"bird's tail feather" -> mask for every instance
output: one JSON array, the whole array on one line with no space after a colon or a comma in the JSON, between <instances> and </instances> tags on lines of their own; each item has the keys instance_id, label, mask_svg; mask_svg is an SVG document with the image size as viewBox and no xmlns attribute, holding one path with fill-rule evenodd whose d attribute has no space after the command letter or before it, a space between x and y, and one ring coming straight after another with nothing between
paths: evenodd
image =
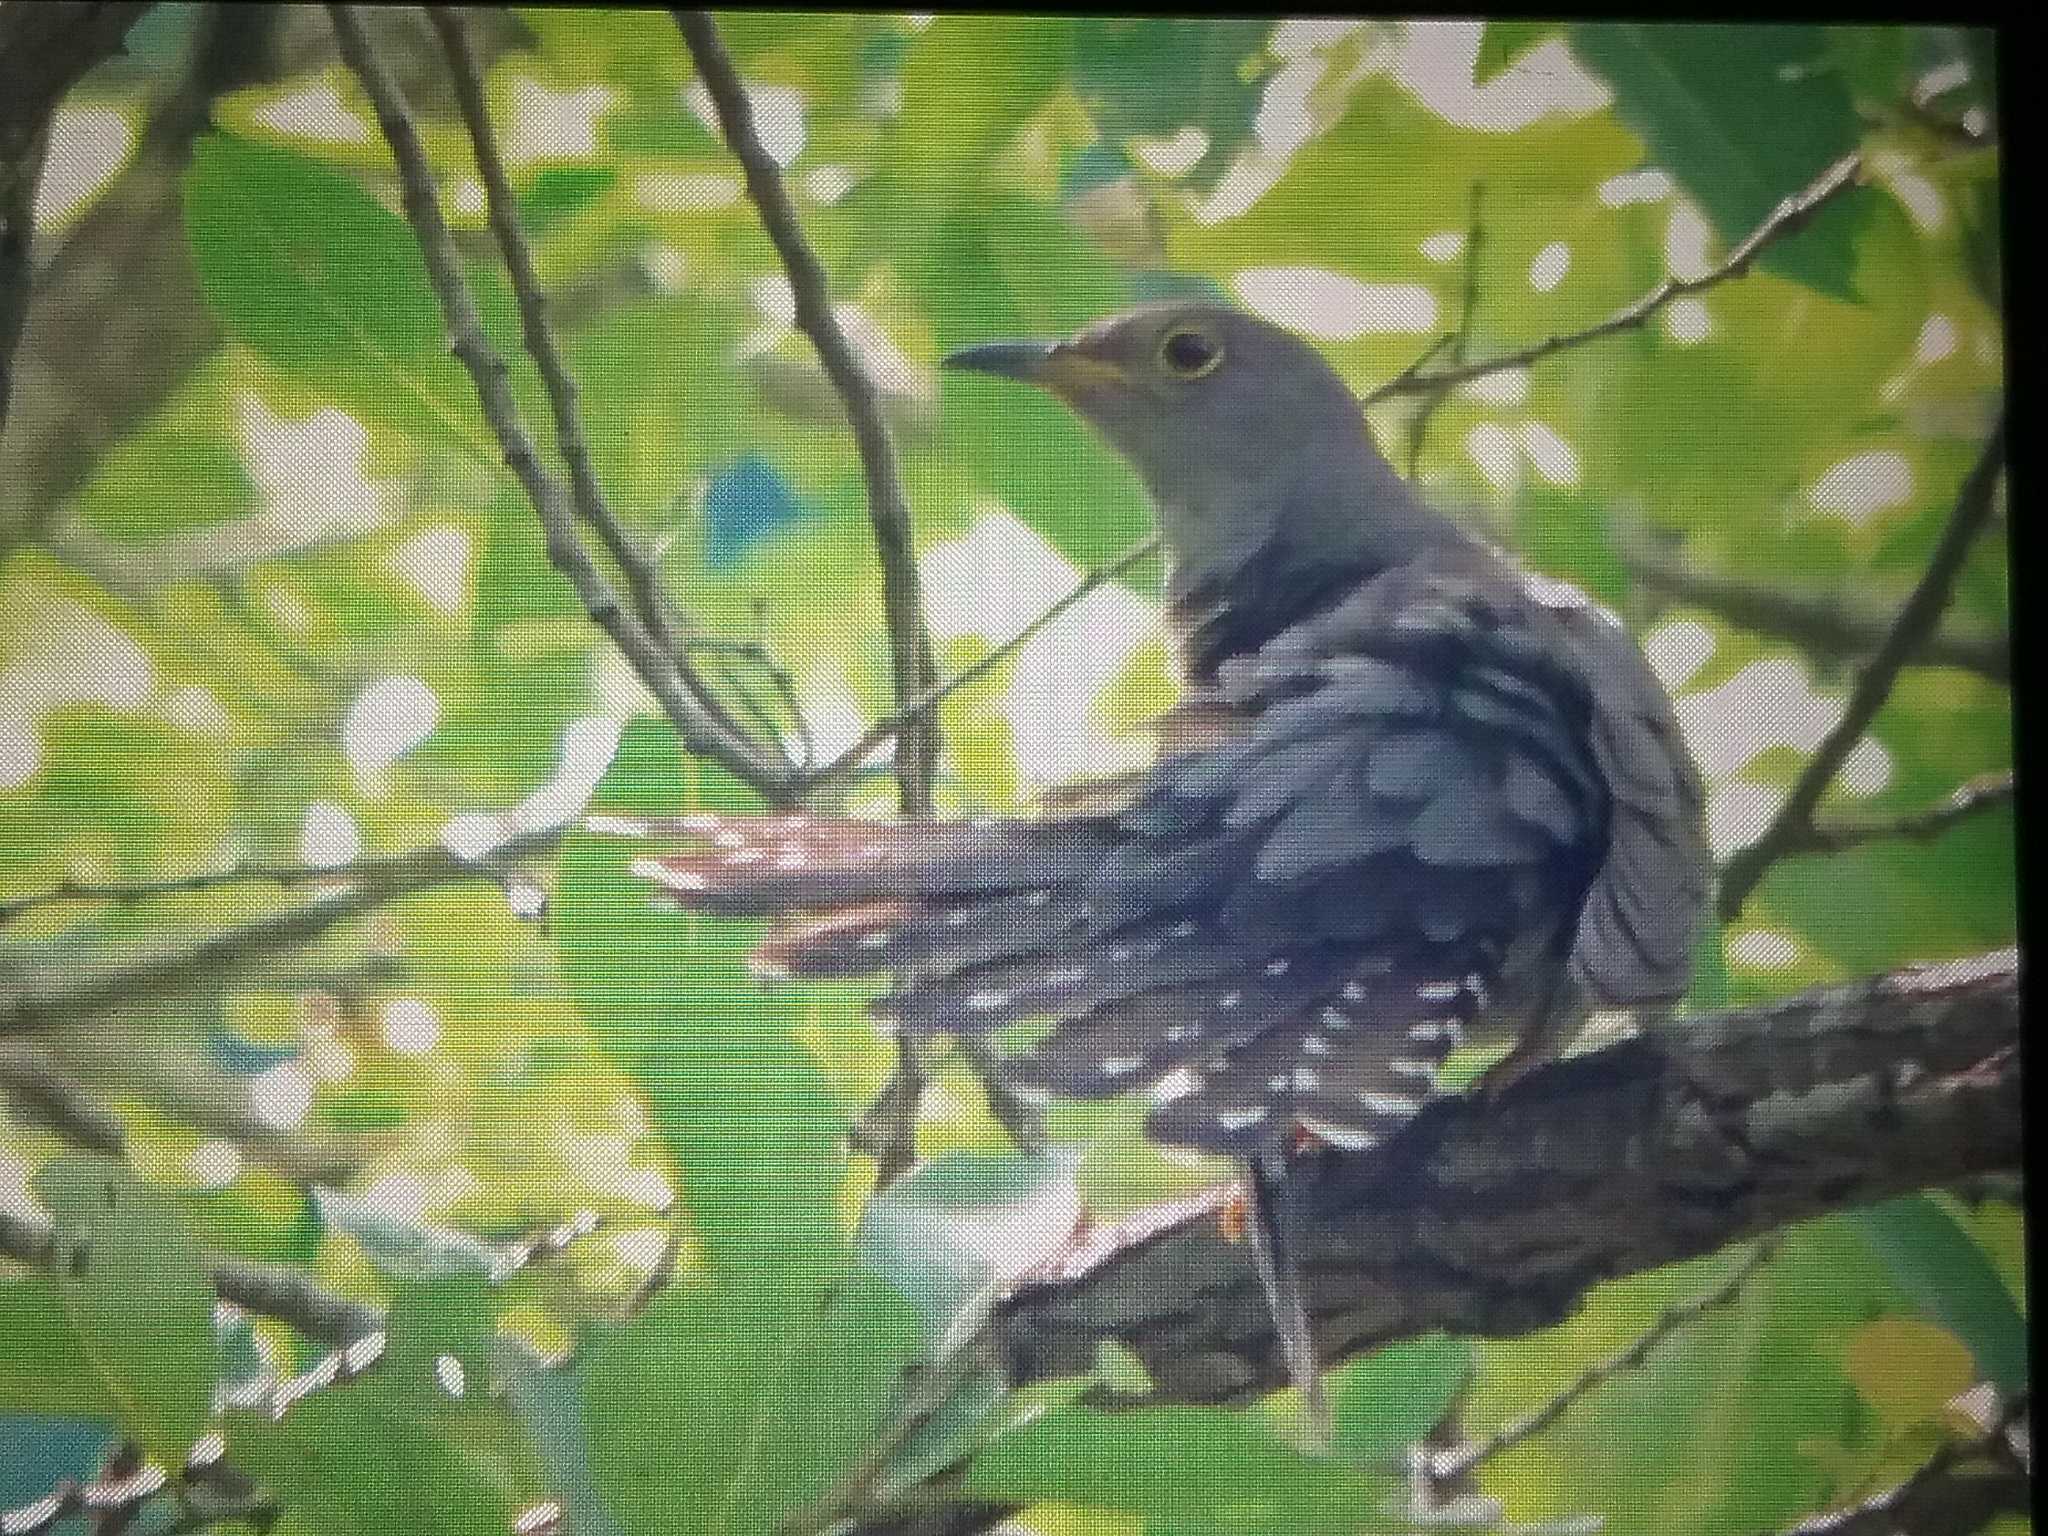
<instances>
[{"instance_id":1,"label":"bird's tail feather","mask_svg":"<svg viewBox=\"0 0 2048 1536\"><path fill-rule=\"evenodd\" d=\"M1303 1266L1307 1249L1307 1216L1298 1179L1290 1176L1293 1172L1287 1152L1260 1153L1247 1161L1250 1207L1248 1227L1254 1257L1291 1380L1304 1399L1310 1445L1318 1453L1330 1450L1332 1430L1328 1400L1314 1350Z\"/></svg>"},{"instance_id":2,"label":"bird's tail feather","mask_svg":"<svg viewBox=\"0 0 2048 1536\"><path fill-rule=\"evenodd\" d=\"M856 975L908 963L951 970L951 949L962 948L959 964L981 964L1012 947L1020 932L1068 921L1061 887L1105 856L1111 844L1106 823L1092 819L897 823L799 814L729 816L700 813L669 819L590 818L593 830L682 843L682 847L636 859L631 869L686 909L731 916L780 917L755 954L757 967L769 975Z\"/></svg>"}]
</instances>

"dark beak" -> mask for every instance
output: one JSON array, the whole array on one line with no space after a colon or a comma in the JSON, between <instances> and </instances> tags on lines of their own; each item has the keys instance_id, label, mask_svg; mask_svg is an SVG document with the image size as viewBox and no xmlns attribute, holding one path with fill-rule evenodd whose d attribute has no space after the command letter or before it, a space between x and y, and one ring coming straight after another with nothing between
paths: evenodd
<instances>
[{"instance_id":1,"label":"dark beak","mask_svg":"<svg viewBox=\"0 0 2048 1536\"><path fill-rule=\"evenodd\" d=\"M1006 341L989 343L956 351L942 358L942 365L1031 383L1043 387L1071 403L1128 385L1124 369L1118 364L1093 356L1070 342Z\"/></svg>"},{"instance_id":2,"label":"dark beak","mask_svg":"<svg viewBox=\"0 0 2048 1536\"><path fill-rule=\"evenodd\" d=\"M942 366L1030 382L1039 382L1054 350L1054 344L1040 341L998 341L970 347L952 352L941 360Z\"/></svg>"}]
</instances>

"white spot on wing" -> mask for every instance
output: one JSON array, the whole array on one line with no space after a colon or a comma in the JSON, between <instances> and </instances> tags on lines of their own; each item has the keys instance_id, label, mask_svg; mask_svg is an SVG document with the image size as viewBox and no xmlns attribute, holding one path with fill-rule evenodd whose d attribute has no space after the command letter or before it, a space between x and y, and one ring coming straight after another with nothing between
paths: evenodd
<instances>
[{"instance_id":1,"label":"white spot on wing","mask_svg":"<svg viewBox=\"0 0 2048 1536\"><path fill-rule=\"evenodd\" d=\"M1378 1138L1356 1127L1341 1126L1329 1121L1303 1116L1299 1121L1301 1128L1323 1141L1341 1149L1359 1151L1368 1150L1378 1144Z\"/></svg>"}]
</instances>

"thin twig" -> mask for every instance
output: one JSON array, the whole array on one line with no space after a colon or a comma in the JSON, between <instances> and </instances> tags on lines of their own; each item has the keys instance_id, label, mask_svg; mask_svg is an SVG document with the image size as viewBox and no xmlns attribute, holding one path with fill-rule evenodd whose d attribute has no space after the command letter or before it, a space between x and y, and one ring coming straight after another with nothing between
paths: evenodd
<instances>
[{"instance_id":1,"label":"thin twig","mask_svg":"<svg viewBox=\"0 0 2048 1536\"><path fill-rule=\"evenodd\" d=\"M937 676L929 633L925 625L909 514L879 396L833 313L826 275L803 232L777 166L758 136L748 98L709 13L680 9L675 13L690 53L713 104L728 147L741 164L748 192L785 268L793 294L796 324L808 337L845 407L863 467L869 515L881 568L895 689L899 706L929 690ZM928 713L904 720L895 756L901 806L905 815L922 819L932 812L932 781L938 755L939 735Z\"/></svg>"},{"instance_id":2,"label":"thin twig","mask_svg":"<svg viewBox=\"0 0 2048 1536\"><path fill-rule=\"evenodd\" d=\"M1861 606L1849 600L1701 570L1685 561L1641 527L1621 522L1615 526L1615 551L1633 579L1665 595L1708 610L1741 627L1793 641L1820 658L1837 659L1867 655L1880 648L1897 616ZM1959 667L2002 685L2010 682L2010 648L2004 635L1991 632L1976 633L1944 623L1927 636L1909 664Z\"/></svg>"},{"instance_id":3,"label":"thin twig","mask_svg":"<svg viewBox=\"0 0 2048 1536\"><path fill-rule=\"evenodd\" d=\"M34 1120L40 1122L77 1147L115 1157L124 1155L126 1144L125 1128L120 1118L97 1103L52 1062L45 1053L16 1042L0 1041L0 1088Z\"/></svg>"},{"instance_id":4,"label":"thin twig","mask_svg":"<svg viewBox=\"0 0 2048 1536\"><path fill-rule=\"evenodd\" d=\"M789 727L798 740L798 771L809 772L815 765L815 743L798 696L795 678L760 636L747 640L691 634L681 642L680 652L687 657L699 652L724 657L756 667L769 682ZM765 731L780 732L772 716L728 667L724 673L728 685L738 692Z\"/></svg>"},{"instance_id":5,"label":"thin twig","mask_svg":"<svg viewBox=\"0 0 2048 1536\"><path fill-rule=\"evenodd\" d=\"M0 925L45 906L69 902L100 903L124 907L175 895L204 892L239 884L272 884L286 889L312 885L346 885L403 876L416 870L420 855L416 853L375 855L333 866L244 861L223 869L148 880L96 882L67 879L36 893L0 902ZM479 877L491 871L478 869Z\"/></svg>"},{"instance_id":6,"label":"thin twig","mask_svg":"<svg viewBox=\"0 0 2048 1536\"><path fill-rule=\"evenodd\" d=\"M1814 810L1842 764L1888 698L1899 671L1933 631L1949 601L1956 580L1976 538L1991 515L2004 462L2006 425L2002 415L1959 492L1950 519L1916 587L1900 610L1887 637L1857 679L1843 713L1809 761L1777 815L1761 836L1729 859L1721 883L1717 911L1724 922L1735 917L1770 865L1809 834Z\"/></svg>"},{"instance_id":7,"label":"thin twig","mask_svg":"<svg viewBox=\"0 0 2048 1536\"><path fill-rule=\"evenodd\" d=\"M884 1189L909 1170L916 1160L915 1133L918 1109L928 1082L914 1042L908 1032L899 1031L895 1039L896 1055L894 1068L852 1129L849 1139L853 1149L875 1159L875 1189Z\"/></svg>"},{"instance_id":8,"label":"thin twig","mask_svg":"<svg viewBox=\"0 0 2048 1536\"><path fill-rule=\"evenodd\" d=\"M368 868L340 866L333 872L339 887L298 905L222 929L191 942L90 970L64 969L56 978L15 987L0 1003L0 1036L46 1028L105 1012L139 998L163 996L199 984L216 982L277 950L306 943L341 922L402 896L455 881L502 878L492 863L455 855L437 844L411 853L367 862ZM491 859L511 859L552 846L563 830L557 826L514 838L492 851Z\"/></svg>"},{"instance_id":9,"label":"thin twig","mask_svg":"<svg viewBox=\"0 0 2048 1536\"><path fill-rule=\"evenodd\" d=\"M1406 370L1410 376L1420 372L1424 360L1448 344L1453 367L1464 363L1479 298L1479 257L1484 244L1484 229L1481 218L1484 182L1474 182L1469 193L1469 217L1464 249L1460 312L1456 328ZM1452 388L1447 383L1427 392L1408 427L1407 473L1412 480L1416 476L1431 421Z\"/></svg>"},{"instance_id":10,"label":"thin twig","mask_svg":"<svg viewBox=\"0 0 2048 1536\"><path fill-rule=\"evenodd\" d=\"M2012 1461L2007 1438L2026 1421L2030 1411L2030 1392L2016 1393L1982 1434L1945 1443L1913 1474L1900 1483L1853 1506L1811 1516L1782 1531L1779 1536L1887 1536L1913 1528L1904 1518L1906 1508L1923 1495L1932 1495L1930 1506L1937 1509L1954 1503L1939 1487L1967 1461L1982 1456ZM2013 1466L2016 1509L2026 1508L2026 1469Z\"/></svg>"},{"instance_id":11,"label":"thin twig","mask_svg":"<svg viewBox=\"0 0 2048 1536\"><path fill-rule=\"evenodd\" d=\"M1941 803L1923 810L1891 817L1835 818L1810 825L1786 843L1780 856L1840 852L1869 842L1896 839L1929 841L1955 826L1978 815L2014 804L2016 792L2014 778L2010 774L1986 776L1963 784Z\"/></svg>"},{"instance_id":12,"label":"thin twig","mask_svg":"<svg viewBox=\"0 0 2048 1536\"><path fill-rule=\"evenodd\" d=\"M1564 1388L1530 1412L1512 1420L1481 1439L1467 1441L1451 1449L1428 1453L1427 1472L1435 1483L1452 1482L1493 1457L1546 1430L1588 1394L1623 1371L1638 1368L1660 1343L1709 1313L1733 1302L1756 1273L1776 1256L1781 1243L1774 1238L1760 1242L1729 1277L1711 1289L1665 1308L1648 1328L1623 1349L1587 1368Z\"/></svg>"},{"instance_id":13,"label":"thin twig","mask_svg":"<svg viewBox=\"0 0 2048 1536\"><path fill-rule=\"evenodd\" d=\"M384 1321L381 1310L324 1289L297 1267L233 1258L216 1258L209 1263L210 1276L218 1299L288 1324L309 1338L330 1344L345 1344L379 1331ZM63 1261L70 1250L51 1226L0 1210L0 1256L34 1268L52 1271Z\"/></svg>"},{"instance_id":14,"label":"thin twig","mask_svg":"<svg viewBox=\"0 0 2048 1536\"><path fill-rule=\"evenodd\" d=\"M779 758L769 758L755 742L734 734L690 692L677 668L596 567L576 534L577 510L562 486L544 470L510 393L506 363L486 339L438 203L434 182L409 114L390 75L370 47L354 8L335 4L329 8L342 55L365 89L397 164L402 201L415 233L457 355L472 378L483 412L541 522L549 561L570 581L589 616L609 635L660 704L689 751L714 759L778 804L789 803L788 776Z\"/></svg>"},{"instance_id":15,"label":"thin twig","mask_svg":"<svg viewBox=\"0 0 2048 1536\"><path fill-rule=\"evenodd\" d=\"M488 221L504 261L520 315L524 344L542 379L549 400L558 449L569 471L570 489L578 516L593 530L624 577L637 616L660 651L674 661L683 684L699 705L736 736L744 734L715 694L697 675L678 641L685 626L674 613L659 583L655 562L635 544L611 510L596 477L580 415L577 387L562 361L548 321L546 301L519 218L516 200L491 126L478 65L460 18L444 7L433 6L426 12L448 59L457 104L467 130L486 195Z\"/></svg>"},{"instance_id":16,"label":"thin twig","mask_svg":"<svg viewBox=\"0 0 2048 1536\"><path fill-rule=\"evenodd\" d=\"M517 204L492 132L478 67L460 19L442 6L429 6L425 11L448 59L455 97L485 190L488 222L507 268L521 320L523 339L547 390L560 455L567 466L578 513L592 527L627 580L640 619L659 646L672 651L677 634L651 566L611 514L595 475L580 417L577 387L562 364L547 320L544 295L517 215Z\"/></svg>"},{"instance_id":17,"label":"thin twig","mask_svg":"<svg viewBox=\"0 0 2048 1536\"><path fill-rule=\"evenodd\" d=\"M804 778L802 788L807 791L832 783L859 766L876 747L910 725L955 692L985 676L1050 624L1102 585L1126 573L1158 550L1162 541L1156 533L1139 541L1103 566L1091 569L1067 592L981 658L912 699L873 725L859 740Z\"/></svg>"},{"instance_id":18,"label":"thin twig","mask_svg":"<svg viewBox=\"0 0 2048 1536\"><path fill-rule=\"evenodd\" d=\"M1407 372L1368 394L1363 401L1368 406L1395 395L1428 393L1497 372L1530 366L1568 349L1641 327L1679 298L1695 295L1746 273L1764 249L1806 227L1823 208L1860 180L1862 156L1852 154L1834 163L1805 188L1781 201L1771 214L1734 247L1720 264L1692 279L1669 278L1608 319L1578 331L1553 336L1523 348L1437 370Z\"/></svg>"},{"instance_id":19,"label":"thin twig","mask_svg":"<svg viewBox=\"0 0 2048 1536\"><path fill-rule=\"evenodd\" d=\"M980 1082L990 1113L1020 1150L1033 1153L1043 1151L1047 1145L1044 1110L1015 1091L1004 1078L1000 1056L988 1043L970 1034L954 1036L954 1050Z\"/></svg>"}]
</instances>

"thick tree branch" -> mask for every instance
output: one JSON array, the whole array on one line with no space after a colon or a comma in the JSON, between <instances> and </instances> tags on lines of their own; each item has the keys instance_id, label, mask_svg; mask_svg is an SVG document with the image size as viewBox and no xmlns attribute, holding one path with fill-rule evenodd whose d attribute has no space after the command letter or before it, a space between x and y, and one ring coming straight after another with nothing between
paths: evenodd
<instances>
[{"instance_id":1,"label":"thick tree branch","mask_svg":"<svg viewBox=\"0 0 2048 1536\"><path fill-rule=\"evenodd\" d=\"M62 98L93 65L121 51L127 31L151 6L143 3L55 0L42 5L0 7L0 434L4 434L14 382L14 359L28 313L33 271L34 207L46 155L50 122Z\"/></svg>"},{"instance_id":2,"label":"thick tree branch","mask_svg":"<svg viewBox=\"0 0 2048 1536\"><path fill-rule=\"evenodd\" d=\"M126 1129L119 1117L101 1106L52 1061L47 1053L20 1042L0 1041L0 1089L32 1121L46 1126L76 1146L118 1158L125 1153Z\"/></svg>"},{"instance_id":3,"label":"thick tree branch","mask_svg":"<svg viewBox=\"0 0 2048 1536\"><path fill-rule=\"evenodd\" d=\"M2018 955L2010 950L1807 992L1769 1005L1692 1018L1606 1050L1541 1067L1491 1105L1461 1096L1432 1107L1381 1154L1325 1154L1307 1169L1320 1236L1307 1264L1317 1331L1325 1358L1342 1358L1436 1328L1467 1335L1512 1336L1558 1323L1595 1283L1691 1258L1835 1210L2019 1166ZM1237 1402L1286 1382L1249 1254L1217 1227L1234 1191L1228 1186L1155 1207L1090 1234L1009 1297L997 1316L998 1342L1018 1381L1090 1370L1099 1341L1112 1339L1137 1352L1165 1400Z\"/></svg>"},{"instance_id":4,"label":"thick tree branch","mask_svg":"<svg viewBox=\"0 0 2048 1536\"><path fill-rule=\"evenodd\" d=\"M1809 834L1815 809L1839 768L1886 702L1899 672L1938 624L1973 543L1992 515L2005 456L2005 424L2002 416L1959 492L1948 523L1915 589L1901 608L1888 635L1856 681L1842 715L1813 754L1775 818L1756 841L1734 854L1724 870L1716 903L1723 922L1734 918L1772 863Z\"/></svg>"},{"instance_id":5,"label":"thick tree branch","mask_svg":"<svg viewBox=\"0 0 2048 1536\"><path fill-rule=\"evenodd\" d=\"M1823 208L1861 181L1861 155L1849 155L1831 165L1806 187L1786 198L1717 265L1693 279L1668 278L1607 320L1575 332L1555 335L1523 348L1443 368L1409 370L1364 397L1367 406L1399 394L1429 394L1496 372L1531 366L1563 351L1642 327L1676 300L1701 293L1731 279L1744 276L1764 249L1808 226Z\"/></svg>"},{"instance_id":6,"label":"thick tree branch","mask_svg":"<svg viewBox=\"0 0 2048 1536\"><path fill-rule=\"evenodd\" d=\"M1832 660L1866 656L1880 649L1897 616L1860 605L1846 597L1825 596L1698 569L1648 535L1647 529L1618 527L1615 550L1633 579L1656 592L1708 610L1741 627L1793 641L1817 657ZM2010 648L2005 636L1943 624L1930 634L1910 660L1913 665L1961 667L2002 685L2010 682Z\"/></svg>"},{"instance_id":7,"label":"thick tree branch","mask_svg":"<svg viewBox=\"0 0 2048 1536\"><path fill-rule=\"evenodd\" d=\"M673 657L665 654L643 622L630 612L588 554L576 532L577 509L563 486L545 471L510 392L506 362L487 341L460 266L416 130L391 75L370 47L360 19L351 7L329 7L342 55L365 89L396 161L403 204L413 226L457 356L473 380L481 408L512 470L541 519L548 558L573 587L587 613L611 638L656 699L689 750L717 761L778 804L788 801L787 776L780 760L730 729L687 688Z\"/></svg>"},{"instance_id":8,"label":"thick tree branch","mask_svg":"<svg viewBox=\"0 0 2048 1536\"><path fill-rule=\"evenodd\" d=\"M741 164L748 192L786 270L794 298L796 323L810 340L828 377L842 398L863 467L869 512L882 572L884 602L899 710L931 688L938 676L924 616L908 509L878 393L834 315L825 271L807 241L776 164L760 141L743 85L708 12L679 10L676 17L731 151ZM896 765L903 814L919 818L932 814L931 786L939 748L938 732L928 711L909 716L899 727Z\"/></svg>"}]
</instances>

